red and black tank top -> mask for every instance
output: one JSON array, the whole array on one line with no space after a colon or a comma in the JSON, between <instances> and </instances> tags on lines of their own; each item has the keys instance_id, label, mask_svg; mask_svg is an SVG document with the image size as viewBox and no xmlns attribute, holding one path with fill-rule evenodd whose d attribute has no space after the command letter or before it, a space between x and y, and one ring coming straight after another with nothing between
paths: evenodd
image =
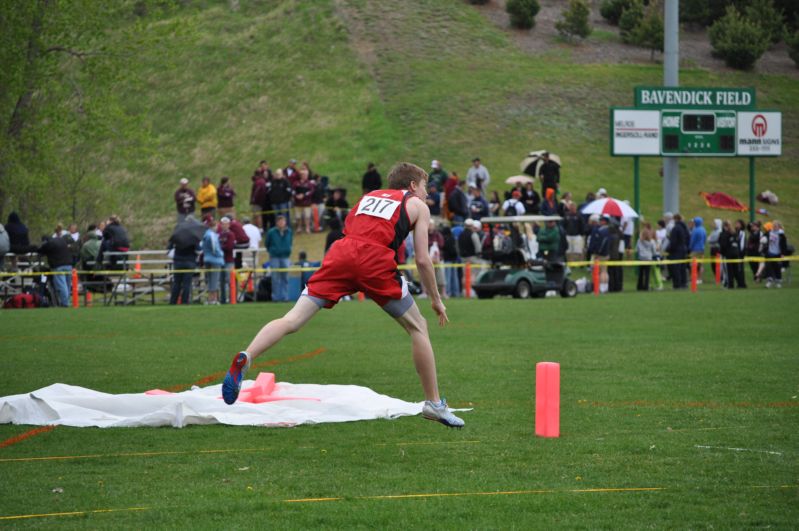
<instances>
[{"instance_id":1,"label":"red and black tank top","mask_svg":"<svg viewBox=\"0 0 799 531\"><path fill-rule=\"evenodd\" d=\"M411 193L406 190L390 190L375 190L363 196L351 210L346 219L344 232L345 236L388 247L396 252L404 241L411 229L409 217L406 208L406 203Z\"/></svg>"}]
</instances>

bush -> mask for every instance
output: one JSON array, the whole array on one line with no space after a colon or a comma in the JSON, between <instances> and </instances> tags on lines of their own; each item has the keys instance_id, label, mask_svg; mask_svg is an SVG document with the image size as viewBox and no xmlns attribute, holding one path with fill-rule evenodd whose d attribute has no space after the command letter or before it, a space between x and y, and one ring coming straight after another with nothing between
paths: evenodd
<instances>
[{"instance_id":1,"label":"bush","mask_svg":"<svg viewBox=\"0 0 799 531\"><path fill-rule=\"evenodd\" d=\"M600 15L613 25L618 25L622 14L624 10L630 7L632 0L603 0L600 6Z\"/></svg>"},{"instance_id":2,"label":"bush","mask_svg":"<svg viewBox=\"0 0 799 531\"><path fill-rule=\"evenodd\" d=\"M590 10L587 0L570 0L568 8L562 12L562 19L556 22L555 26L559 33L564 36L570 38L577 37L583 39L589 36L592 32L592 28L589 22Z\"/></svg>"},{"instance_id":3,"label":"bush","mask_svg":"<svg viewBox=\"0 0 799 531\"><path fill-rule=\"evenodd\" d=\"M786 36L786 42L788 46L788 53L791 58L795 63L798 68L799 66L799 30Z\"/></svg>"},{"instance_id":4,"label":"bush","mask_svg":"<svg viewBox=\"0 0 799 531\"><path fill-rule=\"evenodd\" d=\"M664 38L664 24L662 11L662 3L658 2L651 2L644 17L634 29L631 36L634 44L649 49L651 53L651 57L653 60L655 51L663 52Z\"/></svg>"},{"instance_id":5,"label":"bush","mask_svg":"<svg viewBox=\"0 0 799 531\"><path fill-rule=\"evenodd\" d=\"M535 26L535 17L541 8L538 0L508 0L506 4L506 11L510 16L510 22L512 27L523 29L529 29Z\"/></svg>"},{"instance_id":6,"label":"bush","mask_svg":"<svg viewBox=\"0 0 799 531\"><path fill-rule=\"evenodd\" d=\"M724 59L726 64L733 68L747 70L752 68L756 62L768 48L769 41L764 31L754 22L742 16L735 7L729 5L725 15L711 26L709 32L710 41L713 48L714 55Z\"/></svg>"},{"instance_id":7,"label":"bush","mask_svg":"<svg viewBox=\"0 0 799 531\"><path fill-rule=\"evenodd\" d=\"M628 8L625 8L619 20L620 35L623 42L629 44L633 43L633 35L635 30L644 19L644 6L642 0L633 0Z\"/></svg>"},{"instance_id":8,"label":"bush","mask_svg":"<svg viewBox=\"0 0 799 531\"><path fill-rule=\"evenodd\" d=\"M473 5L483 5L487 4L489 0L469 0L469 3Z\"/></svg>"},{"instance_id":9,"label":"bush","mask_svg":"<svg viewBox=\"0 0 799 531\"><path fill-rule=\"evenodd\" d=\"M758 25L764 33L771 45L776 44L783 39L785 32L785 28L783 12L777 10L774 5L773 0L752 0L750 4L746 7L744 13L746 18Z\"/></svg>"}]
</instances>

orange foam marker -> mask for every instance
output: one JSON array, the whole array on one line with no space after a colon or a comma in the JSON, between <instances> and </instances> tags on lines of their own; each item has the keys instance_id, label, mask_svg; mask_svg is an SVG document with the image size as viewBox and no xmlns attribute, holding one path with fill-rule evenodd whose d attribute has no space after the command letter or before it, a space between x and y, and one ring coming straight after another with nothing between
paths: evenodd
<instances>
[{"instance_id":1,"label":"orange foam marker","mask_svg":"<svg viewBox=\"0 0 799 531\"><path fill-rule=\"evenodd\" d=\"M310 398L274 395L275 387L275 377L274 373L260 372L253 385L246 389L241 390L238 400L240 402L257 403L261 403L286 400L296 400L321 401L317 398Z\"/></svg>"},{"instance_id":2,"label":"orange foam marker","mask_svg":"<svg viewBox=\"0 0 799 531\"><path fill-rule=\"evenodd\" d=\"M560 367L558 363L552 362L541 362L536 364L535 429L536 436L547 437L559 437L560 378Z\"/></svg>"}]
</instances>

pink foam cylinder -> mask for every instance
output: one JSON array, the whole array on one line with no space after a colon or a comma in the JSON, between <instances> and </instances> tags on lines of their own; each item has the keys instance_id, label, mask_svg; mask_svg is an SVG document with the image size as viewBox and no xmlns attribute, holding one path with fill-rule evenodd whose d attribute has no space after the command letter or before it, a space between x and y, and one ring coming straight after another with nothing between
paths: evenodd
<instances>
[{"instance_id":1,"label":"pink foam cylinder","mask_svg":"<svg viewBox=\"0 0 799 531\"><path fill-rule=\"evenodd\" d=\"M538 362L536 366L536 387L535 406L536 410L535 423L535 432L538 437L559 437L560 389L560 364L553 362Z\"/></svg>"}]
</instances>

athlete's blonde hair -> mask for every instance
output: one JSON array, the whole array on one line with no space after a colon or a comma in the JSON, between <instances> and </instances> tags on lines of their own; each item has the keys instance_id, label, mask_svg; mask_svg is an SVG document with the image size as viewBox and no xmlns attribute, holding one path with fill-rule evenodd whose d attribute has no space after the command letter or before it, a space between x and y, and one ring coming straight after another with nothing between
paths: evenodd
<instances>
[{"instance_id":1,"label":"athlete's blonde hair","mask_svg":"<svg viewBox=\"0 0 799 531\"><path fill-rule=\"evenodd\" d=\"M408 162L399 162L390 171L388 175L388 183L390 189L394 189L401 190L409 188L411 182L415 182L418 184L423 178L426 182L428 179L428 174L420 167Z\"/></svg>"}]
</instances>

